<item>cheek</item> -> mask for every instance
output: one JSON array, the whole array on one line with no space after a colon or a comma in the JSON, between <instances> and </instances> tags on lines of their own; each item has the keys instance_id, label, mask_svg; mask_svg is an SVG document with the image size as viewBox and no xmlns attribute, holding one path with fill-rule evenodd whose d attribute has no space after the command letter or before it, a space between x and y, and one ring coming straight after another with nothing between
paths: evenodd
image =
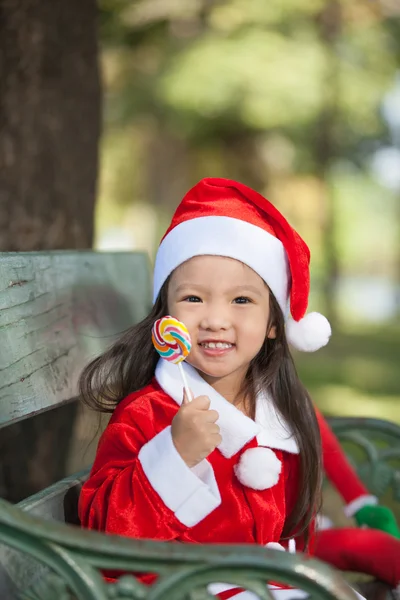
<instances>
[{"instance_id":1,"label":"cheek","mask_svg":"<svg viewBox=\"0 0 400 600\"><path fill-rule=\"evenodd\" d=\"M251 351L258 351L264 343L266 336L266 330L262 327L259 326L252 329L249 329L245 332L247 345Z\"/></svg>"},{"instance_id":2,"label":"cheek","mask_svg":"<svg viewBox=\"0 0 400 600\"><path fill-rule=\"evenodd\" d=\"M179 303L171 306L171 311L172 315L180 321L186 326L189 331L189 334L193 337L197 328L199 316L198 315L199 311L195 311L192 306L188 303Z\"/></svg>"},{"instance_id":3,"label":"cheek","mask_svg":"<svg viewBox=\"0 0 400 600\"><path fill-rule=\"evenodd\" d=\"M264 342L266 336L268 321L268 316L264 311L259 311L254 311L254 313L250 315L250 314L245 318L240 319L239 324L241 332L244 337L252 347L258 346L260 348Z\"/></svg>"}]
</instances>

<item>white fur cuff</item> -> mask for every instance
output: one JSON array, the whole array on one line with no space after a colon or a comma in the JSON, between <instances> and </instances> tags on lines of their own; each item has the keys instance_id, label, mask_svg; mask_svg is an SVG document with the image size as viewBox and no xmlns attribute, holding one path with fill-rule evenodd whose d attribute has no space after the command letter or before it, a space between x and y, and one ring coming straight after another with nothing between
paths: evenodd
<instances>
[{"instance_id":1,"label":"white fur cuff","mask_svg":"<svg viewBox=\"0 0 400 600\"><path fill-rule=\"evenodd\" d=\"M351 517L355 515L359 510L365 506L378 505L378 498L372 495L363 495L355 499L344 507L344 512L347 517Z\"/></svg>"},{"instance_id":2,"label":"white fur cuff","mask_svg":"<svg viewBox=\"0 0 400 600\"><path fill-rule=\"evenodd\" d=\"M171 509L179 521L189 527L196 525L221 504L221 498L212 467L208 461L204 460L192 469L187 466L174 446L171 434L171 427L167 427L142 447L138 457L145 473L151 485L161 498L167 507Z\"/></svg>"}]
</instances>

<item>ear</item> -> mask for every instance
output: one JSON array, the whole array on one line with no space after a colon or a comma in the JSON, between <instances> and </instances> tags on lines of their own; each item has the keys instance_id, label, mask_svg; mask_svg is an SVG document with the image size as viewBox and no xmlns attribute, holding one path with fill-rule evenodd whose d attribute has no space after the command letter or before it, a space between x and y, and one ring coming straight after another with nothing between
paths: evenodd
<instances>
[{"instance_id":1,"label":"ear","mask_svg":"<svg viewBox=\"0 0 400 600\"><path fill-rule=\"evenodd\" d=\"M267 334L267 339L276 339L276 327L272 325Z\"/></svg>"}]
</instances>

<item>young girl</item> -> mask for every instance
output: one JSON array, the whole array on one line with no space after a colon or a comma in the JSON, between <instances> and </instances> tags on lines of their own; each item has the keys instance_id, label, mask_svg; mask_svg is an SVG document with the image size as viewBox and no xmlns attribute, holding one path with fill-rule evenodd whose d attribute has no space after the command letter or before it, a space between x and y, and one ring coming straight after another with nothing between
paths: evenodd
<instances>
[{"instance_id":1,"label":"young girl","mask_svg":"<svg viewBox=\"0 0 400 600\"><path fill-rule=\"evenodd\" d=\"M177 209L157 253L154 275L154 306L149 316L126 332L120 341L86 368L81 377L81 395L88 404L114 413L101 439L91 474L83 487L80 499L80 516L83 527L136 538L198 543L252 543L284 549L291 546L303 551L307 549L315 515L319 507L322 465L319 427L310 398L298 378L288 347L288 340L300 350L313 351L329 342L330 326L324 317L314 312L305 317L309 292L309 251L305 243L270 202L247 186L226 179L204 179L188 192ZM159 358L152 345L151 332L155 320L169 313L186 325L192 338L192 351L183 366L194 398L190 403L184 396L178 367ZM251 598L251 593L224 591L232 586L215 585L210 591L223 597Z\"/></svg>"}]
</instances>

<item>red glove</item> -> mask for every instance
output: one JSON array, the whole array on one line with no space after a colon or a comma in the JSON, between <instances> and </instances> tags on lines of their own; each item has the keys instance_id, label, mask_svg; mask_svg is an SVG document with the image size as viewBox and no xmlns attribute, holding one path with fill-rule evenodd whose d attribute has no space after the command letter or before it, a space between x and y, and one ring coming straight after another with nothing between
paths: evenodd
<instances>
[{"instance_id":1,"label":"red glove","mask_svg":"<svg viewBox=\"0 0 400 600\"><path fill-rule=\"evenodd\" d=\"M353 571L371 575L395 588L400 582L400 541L388 534L379 530L351 528L329 529L316 532L316 539L315 556L343 571Z\"/></svg>"}]
</instances>

